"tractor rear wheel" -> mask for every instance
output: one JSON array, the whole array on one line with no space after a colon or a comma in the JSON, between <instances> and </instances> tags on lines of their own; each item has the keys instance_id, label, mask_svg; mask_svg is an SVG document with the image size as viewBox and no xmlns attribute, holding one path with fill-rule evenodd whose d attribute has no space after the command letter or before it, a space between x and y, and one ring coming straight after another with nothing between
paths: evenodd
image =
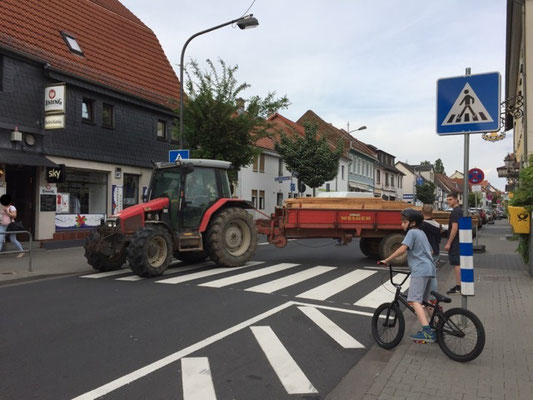
<instances>
[{"instance_id":1,"label":"tractor rear wheel","mask_svg":"<svg viewBox=\"0 0 533 400\"><path fill-rule=\"evenodd\" d=\"M225 209L216 216L209 226L206 238L207 246L207 250L211 259L218 265L224 267L234 267L243 265L252 257L256 250L257 238L256 227L251 216L245 209L234 207Z\"/></svg>"},{"instance_id":2,"label":"tractor rear wheel","mask_svg":"<svg viewBox=\"0 0 533 400\"><path fill-rule=\"evenodd\" d=\"M170 262L173 251L172 241L169 234L164 228L147 225L142 229L137 231L133 236L127 250L127 259L133 272L139 276L144 277L153 277L161 275L167 269Z\"/></svg>"},{"instance_id":3,"label":"tractor rear wheel","mask_svg":"<svg viewBox=\"0 0 533 400\"><path fill-rule=\"evenodd\" d=\"M202 251L195 251L179 252L175 252L174 255L175 258L187 263L198 263L203 261L208 257L208 253L204 250Z\"/></svg>"},{"instance_id":4,"label":"tractor rear wheel","mask_svg":"<svg viewBox=\"0 0 533 400\"><path fill-rule=\"evenodd\" d=\"M382 238L379 244L379 255L380 259L384 259L388 257L395 251L399 248L404 238L403 234L396 233L392 233ZM405 253L401 256L391 260L391 265L402 265L406 264L407 260L407 253Z\"/></svg>"},{"instance_id":5,"label":"tractor rear wheel","mask_svg":"<svg viewBox=\"0 0 533 400\"><path fill-rule=\"evenodd\" d=\"M368 238L364 237L360 239L360 244L359 242L361 252L367 257L372 258L378 258L379 256L379 247L380 239L378 238Z\"/></svg>"},{"instance_id":6,"label":"tractor rear wheel","mask_svg":"<svg viewBox=\"0 0 533 400\"><path fill-rule=\"evenodd\" d=\"M94 250L96 243L102 240L101 233L97 230L93 230L87 237L84 244L85 254L88 264L98 271L111 271L120 269L126 261L126 254L125 247L122 247L120 252L112 256L107 256Z\"/></svg>"}]
</instances>

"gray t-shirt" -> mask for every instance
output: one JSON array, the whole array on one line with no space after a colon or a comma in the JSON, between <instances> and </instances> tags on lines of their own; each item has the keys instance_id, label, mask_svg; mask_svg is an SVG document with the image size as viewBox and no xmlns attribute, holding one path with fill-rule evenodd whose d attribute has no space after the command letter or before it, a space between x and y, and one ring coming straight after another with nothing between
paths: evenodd
<instances>
[{"instance_id":1,"label":"gray t-shirt","mask_svg":"<svg viewBox=\"0 0 533 400\"><path fill-rule=\"evenodd\" d=\"M409 268L410 268L412 277L435 277L436 273L435 266L432 257L432 252L431 247L425 234L422 230L415 228L411 228L407 233L402 243L408 247L407 255Z\"/></svg>"}]
</instances>

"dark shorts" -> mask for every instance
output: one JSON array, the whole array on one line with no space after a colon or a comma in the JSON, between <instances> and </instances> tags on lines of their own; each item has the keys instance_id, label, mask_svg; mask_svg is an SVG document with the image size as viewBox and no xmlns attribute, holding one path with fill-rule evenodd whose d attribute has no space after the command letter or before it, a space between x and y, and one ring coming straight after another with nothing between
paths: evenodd
<instances>
[{"instance_id":1,"label":"dark shorts","mask_svg":"<svg viewBox=\"0 0 533 400\"><path fill-rule=\"evenodd\" d=\"M460 265L460 250L458 242L455 246L453 243L449 251L449 262L451 266L456 266Z\"/></svg>"}]
</instances>

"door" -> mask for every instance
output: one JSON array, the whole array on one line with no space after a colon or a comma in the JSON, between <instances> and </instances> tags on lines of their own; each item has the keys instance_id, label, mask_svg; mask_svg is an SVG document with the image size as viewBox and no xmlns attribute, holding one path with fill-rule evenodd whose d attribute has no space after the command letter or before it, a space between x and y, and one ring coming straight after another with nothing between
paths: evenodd
<instances>
[{"instance_id":1,"label":"door","mask_svg":"<svg viewBox=\"0 0 533 400\"><path fill-rule=\"evenodd\" d=\"M6 193L11 195L13 204L17 210L17 220L23 223L25 230L29 230L34 237L35 233L34 225L35 223L35 184L36 168L27 166L16 166L8 165L6 168ZM20 235L19 239L28 240L27 235Z\"/></svg>"}]
</instances>

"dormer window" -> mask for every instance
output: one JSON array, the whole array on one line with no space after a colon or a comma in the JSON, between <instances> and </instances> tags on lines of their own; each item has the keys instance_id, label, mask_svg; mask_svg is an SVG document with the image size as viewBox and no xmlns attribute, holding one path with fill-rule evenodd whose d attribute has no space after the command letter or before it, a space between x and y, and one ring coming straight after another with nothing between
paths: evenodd
<instances>
[{"instance_id":1,"label":"dormer window","mask_svg":"<svg viewBox=\"0 0 533 400\"><path fill-rule=\"evenodd\" d=\"M64 32L60 32L62 36L70 51L77 54L82 55L83 55L83 52L77 41L75 37L71 35Z\"/></svg>"}]
</instances>

